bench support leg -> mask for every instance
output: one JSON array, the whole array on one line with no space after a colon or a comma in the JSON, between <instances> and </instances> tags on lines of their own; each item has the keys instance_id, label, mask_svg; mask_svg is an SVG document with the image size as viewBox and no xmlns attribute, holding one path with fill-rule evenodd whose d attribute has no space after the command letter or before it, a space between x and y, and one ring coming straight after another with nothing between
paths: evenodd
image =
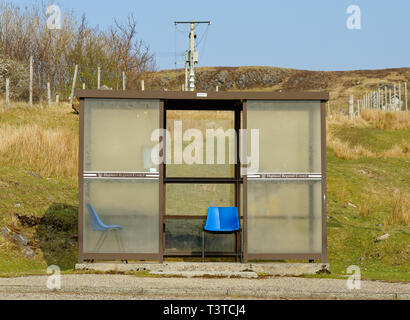
<instances>
[{"instance_id":1,"label":"bench support leg","mask_svg":"<svg viewBox=\"0 0 410 320\"><path fill-rule=\"evenodd\" d=\"M202 262L204 262L205 252L205 246L204 235L204 231L202 231Z\"/></svg>"}]
</instances>

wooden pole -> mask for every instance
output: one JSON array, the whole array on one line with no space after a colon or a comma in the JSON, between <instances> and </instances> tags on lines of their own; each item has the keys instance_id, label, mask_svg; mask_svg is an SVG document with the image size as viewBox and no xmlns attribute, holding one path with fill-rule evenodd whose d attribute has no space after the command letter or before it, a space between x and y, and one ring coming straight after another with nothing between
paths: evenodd
<instances>
[{"instance_id":1,"label":"wooden pole","mask_svg":"<svg viewBox=\"0 0 410 320\"><path fill-rule=\"evenodd\" d=\"M374 91L372 91L371 94L371 109L374 109L374 99L375 95L374 97Z\"/></svg>"},{"instance_id":2,"label":"wooden pole","mask_svg":"<svg viewBox=\"0 0 410 320\"><path fill-rule=\"evenodd\" d=\"M50 82L47 82L47 91L48 105L50 108L51 104L51 95Z\"/></svg>"},{"instance_id":3,"label":"wooden pole","mask_svg":"<svg viewBox=\"0 0 410 320\"><path fill-rule=\"evenodd\" d=\"M407 113L408 109L408 95L407 86L407 82L404 83L405 97L405 110Z\"/></svg>"},{"instance_id":4,"label":"wooden pole","mask_svg":"<svg viewBox=\"0 0 410 320\"><path fill-rule=\"evenodd\" d=\"M387 93L387 86L385 86L384 95L384 102L386 111L388 109L387 98L388 94Z\"/></svg>"},{"instance_id":5,"label":"wooden pole","mask_svg":"<svg viewBox=\"0 0 410 320\"><path fill-rule=\"evenodd\" d=\"M141 80L141 90L144 91L145 89L145 87L144 80Z\"/></svg>"},{"instance_id":6,"label":"wooden pole","mask_svg":"<svg viewBox=\"0 0 410 320\"><path fill-rule=\"evenodd\" d=\"M70 97L70 104L74 103L73 102L74 94L74 92L77 76L78 70L78 66L76 63L75 68L73 79L71 92Z\"/></svg>"},{"instance_id":7,"label":"wooden pole","mask_svg":"<svg viewBox=\"0 0 410 320\"><path fill-rule=\"evenodd\" d=\"M126 88L126 76L124 71L122 72L123 84L123 89L125 92Z\"/></svg>"},{"instance_id":8,"label":"wooden pole","mask_svg":"<svg viewBox=\"0 0 410 320\"><path fill-rule=\"evenodd\" d=\"M349 97L349 119L353 119L354 115L354 97L355 96L351 95Z\"/></svg>"},{"instance_id":9,"label":"wooden pole","mask_svg":"<svg viewBox=\"0 0 410 320\"><path fill-rule=\"evenodd\" d=\"M6 91L5 95L6 93L5 99L6 107L9 108L10 106L9 91L9 85L10 83L9 78L6 78Z\"/></svg>"},{"instance_id":10,"label":"wooden pole","mask_svg":"<svg viewBox=\"0 0 410 320\"><path fill-rule=\"evenodd\" d=\"M101 67L98 67L97 76L97 89L100 89L101 81Z\"/></svg>"},{"instance_id":11,"label":"wooden pole","mask_svg":"<svg viewBox=\"0 0 410 320\"><path fill-rule=\"evenodd\" d=\"M393 108L396 109L396 84L394 84L393 95Z\"/></svg>"},{"instance_id":12,"label":"wooden pole","mask_svg":"<svg viewBox=\"0 0 410 320\"><path fill-rule=\"evenodd\" d=\"M367 101L368 109L371 109L371 95L370 91L367 95Z\"/></svg>"},{"instance_id":13,"label":"wooden pole","mask_svg":"<svg viewBox=\"0 0 410 320\"><path fill-rule=\"evenodd\" d=\"M29 80L29 106L32 107L33 105L33 56L30 56L30 68L29 73L30 71Z\"/></svg>"},{"instance_id":14,"label":"wooden pole","mask_svg":"<svg viewBox=\"0 0 410 320\"><path fill-rule=\"evenodd\" d=\"M369 103L370 105L370 109L373 109L373 91L371 91L370 94L369 99L370 99Z\"/></svg>"},{"instance_id":15,"label":"wooden pole","mask_svg":"<svg viewBox=\"0 0 410 320\"><path fill-rule=\"evenodd\" d=\"M401 82L399 82L398 90L399 98L399 110L403 109L402 108L402 105L401 101L402 103L401 90Z\"/></svg>"}]
</instances>

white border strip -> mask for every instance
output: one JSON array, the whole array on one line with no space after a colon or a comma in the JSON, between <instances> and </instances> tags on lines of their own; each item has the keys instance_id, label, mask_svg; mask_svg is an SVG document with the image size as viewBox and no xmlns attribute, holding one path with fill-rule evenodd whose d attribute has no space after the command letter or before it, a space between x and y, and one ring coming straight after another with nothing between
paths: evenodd
<instances>
[{"instance_id":1,"label":"white border strip","mask_svg":"<svg viewBox=\"0 0 410 320\"><path fill-rule=\"evenodd\" d=\"M125 179L130 180L158 180L159 178L159 173L147 172L136 172L114 171L84 171L83 176L84 179L93 179L116 180L121 180ZM113 175L115 176L103 176L104 174ZM136 175L137 176L132 176L132 175ZM118 176L114 175L118 174Z\"/></svg>"},{"instance_id":2,"label":"white border strip","mask_svg":"<svg viewBox=\"0 0 410 320\"><path fill-rule=\"evenodd\" d=\"M274 180L285 181L310 180L322 180L322 174L320 173L299 173L283 172L279 173L275 172L276 173L268 172L263 172L259 173L246 175L249 180Z\"/></svg>"}]
</instances>

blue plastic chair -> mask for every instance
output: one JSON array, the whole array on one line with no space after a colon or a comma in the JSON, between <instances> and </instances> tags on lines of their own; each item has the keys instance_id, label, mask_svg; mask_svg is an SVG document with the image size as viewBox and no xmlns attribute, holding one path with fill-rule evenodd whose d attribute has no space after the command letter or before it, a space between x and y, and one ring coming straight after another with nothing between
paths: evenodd
<instances>
[{"instance_id":1,"label":"blue plastic chair","mask_svg":"<svg viewBox=\"0 0 410 320\"><path fill-rule=\"evenodd\" d=\"M240 227L239 215L237 207L209 207L208 210L206 223L203 229L202 236L202 262L204 262L205 256L205 247L204 234L205 232L216 233L240 233L240 257L242 262L242 231Z\"/></svg>"},{"instance_id":2,"label":"blue plastic chair","mask_svg":"<svg viewBox=\"0 0 410 320\"><path fill-rule=\"evenodd\" d=\"M96 245L96 251L98 251L101 247L106 239L107 236L109 231L115 231L115 236L119 245L121 251L123 251L122 248L122 242L120 237L117 232L118 231L123 229L120 225L106 225L102 222L94 208L89 202L87 205L91 220L92 226L94 231L97 231L102 233Z\"/></svg>"}]
</instances>

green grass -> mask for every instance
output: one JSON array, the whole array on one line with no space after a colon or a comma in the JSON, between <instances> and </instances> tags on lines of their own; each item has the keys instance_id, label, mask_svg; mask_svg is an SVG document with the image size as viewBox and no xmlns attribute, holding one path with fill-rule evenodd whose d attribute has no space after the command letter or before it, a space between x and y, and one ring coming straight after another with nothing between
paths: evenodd
<instances>
[{"instance_id":1,"label":"green grass","mask_svg":"<svg viewBox=\"0 0 410 320\"><path fill-rule=\"evenodd\" d=\"M321 275L321 277L345 276L346 268L350 265L356 265L360 266L363 279L405 280L410 282L410 232L409 227L403 225L385 226L385 218L391 214L393 206L392 197L393 190L400 190L405 193L410 194L410 178L409 161L401 159L389 159L361 158L357 160L342 160L335 157L332 150L328 149L327 153L328 219L328 259L331 266L332 275ZM376 133L383 138L369 142L375 150L388 149L390 144L393 139L400 141L408 136L409 131L397 131L393 132L381 130ZM338 128L339 137L355 137L357 144L364 145L370 137L365 134L375 132L370 129ZM371 209L371 217L360 217L360 207L368 205ZM376 237L388 232L391 236L385 241L375 242ZM357 207L348 206L349 202Z\"/></svg>"},{"instance_id":2,"label":"green grass","mask_svg":"<svg viewBox=\"0 0 410 320\"><path fill-rule=\"evenodd\" d=\"M33 246L38 254L34 259L28 259L23 256L21 246L5 240L0 235L0 274L18 273L22 272L29 273L38 273L46 270L48 265L57 264L63 269L73 269L76 258L76 246L68 246L69 237L76 232L77 196L77 187L76 182L70 179L50 179L38 178L28 174L26 170L4 166L0 166L0 226L13 225L17 227L33 241ZM34 217L39 219L38 225L31 227L20 222L16 215Z\"/></svg>"},{"instance_id":3,"label":"green grass","mask_svg":"<svg viewBox=\"0 0 410 320\"><path fill-rule=\"evenodd\" d=\"M360 145L373 152L381 152L386 151L390 149L396 144L401 145L402 141L405 140L410 141L410 130L386 130L375 128L359 128L356 127L352 128L335 128L334 132L336 137L348 142L353 146Z\"/></svg>"},{"instance_id":4,"label":"green grass","mask_svg":"<svg viewBox=\"0 0 410 320\"><path fill-rule=\"evenodd\" d=\"M345 278L348 265L360 265L363 279L381 279L391 281L410 281L410 228L404 225L384 226L385 218L392 213L392 191L397 190L410 194L410 165L407 159L391 159L361 158L357 160L342 160L335 157L332 150L328 148L327 153L328 217L328 261L331 266L331 275L318 275L314 277ZM13 167L3 161L0 154L0 226L12 225L18 228L30 238L37 254L34 259L28 259L22 253L22 248L0 236L0 276L13 276L29 274L46 274L47 265L58 264L65 273L72 273L77 257L77 245L70 243L70 236L76 233L76 220L78 201L77 180L70 178L39 178L29 174L32 170L29 166ZM66 108L62 111L56 108L33 110L20 108L0 114L0 125L6 123L20 125L35 123L48 128L63 127L76 132L78 128L78 117L74 115ZM348 140L353 144L360 144L375 152L390 149L392 145L410 137L410 130L399 130L395 131L367 128L334 128L337 136L343 140ZM37 217L38 223L34 226L25 225L15 215ZM366 205L371 207L371 217L360 217L360 207ZM374 242L375 238L387 232L391 235L386 241ZM147 273L138 273L137 276L147 276ZM350 201L356 208L348 205Z\"/></svg>"}]
</instances>

